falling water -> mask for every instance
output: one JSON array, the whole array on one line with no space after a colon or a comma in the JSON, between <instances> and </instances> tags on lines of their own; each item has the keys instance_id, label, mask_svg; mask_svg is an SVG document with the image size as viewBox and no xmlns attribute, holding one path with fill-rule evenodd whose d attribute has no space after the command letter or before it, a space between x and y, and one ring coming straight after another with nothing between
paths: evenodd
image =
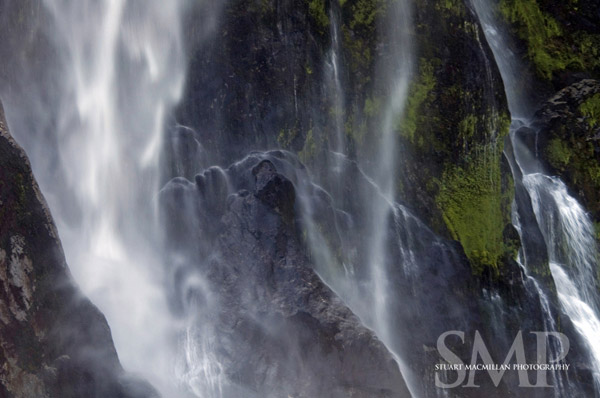
<instances>
[{"instance_id":1,"label":"falling water","mask_svg":"<svg viewBox=\"0 0 600 398\"><path fill-rule=\"evenodd\" d=\"M339 153L345 153L345 148L346 144L344 128L344 114L345 110L344 99L344 92L342 88L342 83L340 73L340 60L341 48L339 36L340 32L340 27L338 14L332 6L329 11L331 24L330 30L331 40L331 48L328 62L331 72L333 84L330 83L331 89L330 89L333 100L333 111L335 127L335 141L334 150Z\"/></svg>"},{"instance_id":2,"label":"falling water","mask_svg":"<svg viewBox=\"0 0 600 398\"><path fill-rule=\"evenodd\" d=\"M391 261L386 245L390 238L390 231L386 226L393 222L402 211L394 201L397 176L397 162L396 123L402 116L407 97L413 66L413 51L410 35L412 24L411 1L403 0L390 3L390 8L386 14L384 36L388 39L386 57L378 65L375 79L385 91L384 107L377 123L375 146L364 153L359 149L358 164L348 158L345 152L345 141L343 119L345 93L342 84L339 62L340 46L338 17L334 9L330 10L332 48L327 63L333 83L329 86L334 100L336 137L334 151L329 154L332 166L326 185L331 189L329 193L312 183L301 183L296 186L301 201L303 218L309 246L321 277L337 292L366 325L372 329L395 357L411 392L416 397L417 382L411 379L411 371L403 359L403 353L398 351L398 332L392 324L395 301L393 295L388 267ZM332 204L340 204L345 193L340 186L341 178L352 182L352 188L356 195L355 200L366 221L360 243L346 230L357 214L349 215L338 209L334 224L327 226L329 233L339 238L338 246L332 247L322 226L318 211L314 207L316 193ZM407 264L411 253L407 249ZM338 223L349 225L341 227Z\"/></svg>"},{"instance_id":3,"label":"falling water","mask_svg":"<svg viewBox=\"0 0 600 398\"><path fill-rule=\"evenodd\" d=\"M157 214L156 195L159 189L159 157L165 120L182 93L185 69L181 28L182 1L83 0L79 1L43 0L47 22L43 28L56 58L42 60L47 68L54 68L57 79L46 87L21 77L24 90L33 97L48 90L54 97L55 116L47 117L52 108L36 107L37 113L25 114L26 106L15 106L9 110L15 136L21 141L32 158L33 167L55 217L69 265L78 284L107 317L120 359L126 370L141 374L159 388L165 397L181 396L174 377L176 323L171 317L163 289L160 242ZM47 141L56 143L58 158L54 164L47 162L49 148L43 147ZM50 140L35 140L36 135L54 134Z\"/></svg>"},{"instance_id":4,"label":"falling water","mask_svg":"<svg viewBox=\"0 0 600 398\"><path fill-rule=\"evenodd\" d=\"M508 102L510 112L513 119L521 117L528 117L534 112L533 105L523 94L524 88L524 83L521 76L528 76L524 73L524 69L518 56L502 27L496 22L497 14L497 10L495 6L495 0L474 0L472 1L484 32L486 40L490 46L494 55L496 63L501 73Z\"/></svg>"},{"instance_id":5,"label":"falling water","mask_svg":"<svg viewBox=\"0 0 600 398\"><path fill-rule=\"evenodd\" d=\"M596 388L600 391L600 330L597 277L598 253L591 222L581 205L569 194L564 184L559 178L547 176L542 172L543 168L535 157L522 144L517 136L517 128L524 123L518 118L527 120L532 114L532 106L523 94L520 78L524 69L518 62L505 35L498 25L494 14L495 8L492 1L474 0L474 4L495 57L504 81L509 106L513 119L510 137L514 151L515 161L513 165L523 174L522 181L531 199L536 220L542 232L548 252L551 272L562 308L571 319L584 340L588 344L592 358ZM546 317L551 318L552 314L548 313Z\"/></svg>"},{"instance_id":6,"label":"falling water","mask_svg":"<svg viewBox=\"0 0 600 398\"><path fill-rule=\"evenodd\" d=\"M125 368L145 375L162 389L170 389L168 377L171 373L169 335L172 324L160 284L160 267L156 244L158 236L148 231L156 231L155 193L158 189L158 158L165 117L182 92L184 66L179 25L181 5L177 2L150 1L142 5L127 1L81 1L64 5L61 1L48 0L44 3L55 19L56 39L64 67L62 108L57 126L60 155L70 190L82 212L80 222L73 224L57 219L68 260L82 289L103 311L111 326L115 345Z\"/></svg>"},{"instance_id":7,"label":"falling water","mask_svg":"<svg viewBox=\"0 0 600 398\"><path fill-rule=\"evenodd\" d=\"M377 161L372 170L373 181L381 195L379 200L370 201L369 215L367 259L370 274L371 294L374 295L371 310L371 315L361 314L369 326L373 327L382 341L390 347L395 335L389 320L390 306L388 294L391 288L388 284L387 253L385 245L388 238L388 230L384 227L393 214L395 190L395 183L397 176L397 149L395 124L401 115L405 107L412 70L413 57L410 33L412 22L411 3L406 0L393 2L386 21L390 42L390 64L381 66L380 70L385 82L390 89L381 121L379 143L375 157ZM401 353L395 352L396 357L413 395L408 368L401 359Z\"/></svg>"},{"instance_id":8,"label":"falling water","mask_svg":"<svg viewBox=\"0 0 600 398\"><path fill-rule=\"evenodd\" d=\"M543 323L545 332L557 332L558 328L555 319L554 312L551 307L550 302L546 293L537 280L529 274L526 264L524 249L520 248L517 260L518 265L521 267L526 278L525 285L534 296L538 299L544 315ZM559 398L566 389L566 384L562 373L558 371L552 371L551 375L554 380L549 383L558 387L554 389L554 396ZM512 205L512 222L520 236L522 237L524 233L522 229L516 204ZM553 352L563 352L562 343L559 341L557 346L552 347Z\"/></svg>"},{"instance_id":9,"label":"falling water","mask_svg":"<svg viewBox=\"0 0 600 398\"><path fill-rule=\"evenodd\" d=\"M537 173L526 175L522 180L531 196L535 214L547 244L551 271L554 279L561 304L588 345L593 359L594 377L599 388L600 386L600 344L597 339L600 334L600 321L598 309L598 291L596 280L598 261L598 252L591 223L586 213L579 203L568 194L566 186L558 178Z\"/></svg>"}]
</instances>

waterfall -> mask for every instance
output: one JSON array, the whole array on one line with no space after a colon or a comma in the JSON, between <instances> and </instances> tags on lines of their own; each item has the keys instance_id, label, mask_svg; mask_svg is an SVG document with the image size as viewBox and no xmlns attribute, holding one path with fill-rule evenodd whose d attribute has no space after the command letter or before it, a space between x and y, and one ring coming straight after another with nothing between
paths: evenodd
<instances>
[{"instance_id":1,"label":"waterfall","mask_svg":"<svg viewBox=\"0 0 600 398\"><path fill-rule=\"evenodd\" d=\"M25 71L20 77L34 107L9 101L7 111L13 132L31 156L34 171L54 215L75 281L107 317L123 368L147 378L166 397L253 397L262 394L263 383L274 397L287 386L276 386L285 370L322 370L316 360L302 356L307 340L295 341L286 318L310 318L296 302L311 296L314 286L301 286L304 296L284 297L279 307L265 305L266 300L299 293L291 289L274 297L269 290L280 280L262 284L265 275L304 284L295 267L280 275L282 264L250 244L225 257L221 238L226 227L243 231L228 243L248 233L275 253L314 277L312 267L341 299L336 305L350 308L343 321L367 326L393 355L413 396L452 396L455 392L434 387L432 370L424 366L440 360L432 343L449 328L471 332L485 326L499 349L509 345L507 320L525 319L507 316L503 293L480 288L460 245L437 235L406 206L397 202L399 171L398 121L403 117L415 64L412 0L387 1L385 12L376 14L381 41L373 51L377 111L356 123L368 124L368 142L358 142L351 155L345 128L354 105L344 87L350 75L342 58L346 43L343 2L324 1L312 4L328 8L329 25L319 35L329 35L330 49L323 55L320 41L310 59L319 59L318 73L312 74L311 64L299 65L323 86L307 95L291 65L298 43L306 39L295 23L312 23L290 2L279 2L271 9L266 2L243 3L224 19L253 15L238 26L241 32L254 22L256 6L275 27L268 40L261 29L252 43L272 48L248 50L261 54L247 77L227 63L239 54L220 56L222 42L240 37L215 16L224 2L200 2L193 11L203 16L187 15L190 0L78 0L41 0L46 17L43 28L53 55L44 67L53 73L39 87ZM600 392L600 305L596 280L598 253L589 217L558 178L545 175L541 166L519 141L515 129L532 114L532 106L521 93L520 64L496 21L491 0L472 0L503 76L513 118L511 168L531 202L531 214L543 237L558 300L589 348ZM330 117L312 118L289 141L333 127L325 139L311 145L330 143L317 179L288 151L251 152L228 168L209 165L210 151L246 138L243 144L257 143L285 112L287 104L268 104L273 114L256 114L252 102L255 87L280 90L271 80L251 81L264 68L294 82L286 92L297 118L330 110ZM188 60L215 71L215 86L197 88L191 107L209 109L194 128L178 124L172 112L182 96ZM532 301L544 312L543 327L548 331L560 331L548 286L536 278L525 247L518 257ZM249 206L249 197L256 201L252 221L272 216L270 229L286 232L266 242L260 230L222 221L239 215L229 205ZM258 198L257 182L263 160L274 166L269 195L276 197ZM484 57L487 76L484 99L493 109L493 61ZM557 397L575 390L560 373L553 373ZM514 205L513 224L523 239L528 232L519 216L524 210ZM290 256L277 246L296 235L301 241ZM325 95L324 107L306 106L308 95ZM497 128L490 122L487 149L496 148ZM196 25L189 39L182 32L187 17ZM277 21L290 9L297 11L293 23ZM238 120L225 120L231 108L245 110ZM236 274L236 266L248 264L259 271ZM378 346L378 340L362 328L364 342ZM478 36L476 50L486 56L485 41ZM166 223L162 217L169 205L177 209ZM266 203L281 198L294 209ZM192 54L199 41L211 49ZM332 335L343 351L345 342L335 331ZM271 320L277 310L288 311L276 322ZM278 344L278 357L263 347ZM257 334L236 345L250 329ZM245 357L261 357L236 367ZM267 67L284 58L275 72ZM164 176L174 177L161 191ZM217 58L205 66L204 56ZM305 324L319 326L317 318Z\"/></svg>"},{"instance_id":2,"label":"waterfall","mask_svg":"<svg viewBox=\"0 0 600 398\"><path fill-rule=\"evenodd\" d=\"M533 108L523 93L520 78L524 70L517 60L509 42L496 20L494 2L487 0L474 0L473 2L503 78L512 119L510 138L514 152L513 173L516 179L523 175L522 182L531 200L534 213L547 248L551 274L556 287L561 307L573 322L577 330L589 347L596 386L596 390L600 393L600 327L599 296L596 278L599 254L590 219L576 199L570 196L565 185L559 178L546 175L535 155L530 153L520 141L518 135L518 128L527 123L532 114ZM547 312L546 317L551 320L552 314ZM519 169L516 174L514 168Z\"/></svg>"},{"instance_id":3,"label":"waterfall","mask_svg":"<svg viewBox=\"0 0 600 398\"><path fill-rule=\"evenodd\" d=\"M169 111L181 94L184 74L184 61L180 28L181 2L152 1L141 4L125 0L64 2L49 0L43 2L54 18L56 43L64 72L60 113L57 126L60 156L65 173L69 191L80 210L80 221L73 224L58 217L57 222L63 241L67 258L76 279L84 291L100 308L108 319L119 356L125 368L144 375L166 394L171 394L172 354L170 341L173 324L161 286L160 270L155 197L159 187L159 155L163 127Z\"/></svg>"},{"instance_id":4,"label":"waterfall","mask_svg":"<svg viewBox=\"0 0 600 398\"><path fill-rule=\"evenodd\" d=\"M584 210L578 202L568 194L566 186L557 177L549 177L539 173L524 176L523 181L532 198L535 215L544 235L549 254L550 267L561 304L588 345L593 361L594 377L598 388L600 384L600 344L598 340L600 333L600 321L598 301L598 289L595 283L598 263L598 251L591 223Z\"/></svg>"},{"instance_id":5,"label":"waterfall","mask_svg":"<svg viewBox=\"0 0 600 398\"><path fill-rule=\"evenodd\" d=\"M545 316L543 320L544 327L544 331L549 332L557 332L558 328L555 320L555 316L550 304L548 296L537 280L529 274L524 257L524 249L520 248L517 261L522 270L526 278L525 284L529 292L538 299L543 312ZM551 374L554 379L550 384L558 386L554 390L554 396L558 398L562 395L564 391L567 391L566 386L567 381L565 381L562 372L552 371ZM516 204L512 205L512 222L521 237L524 233L521 227L521 222L516 208ZM561 352L562 348L560 345L551 347L556 352Z\"/></svg>"},{"instance_id":6,"label":"waterfall","mask_svg":"<svg viewBox=\"0 0 600 398\"><path fill-rule=\"evenodd\" d=\"M412 395L416 393L410 370L402 359L402 353L395 350L397 336L390 318L393 306L388 265L390 261L386 245L389 238L389 231L386 227L397 211L394 203L398 163L396 157L398 153L396 123L402 115L406 103L410 81L412 76L414 56L410 35L412 27L412 3L407 0L392 2L384 22L390 39L389 48L389 61L378 65L378 77L388 90L383 112L379 124L376 151L369 163L366 174L370 175L368 189L370 193L362 195L369 199L362 201L367 213L366 254L367 281L360 292L368 297L369 302L366 306L357 303L365 298L355 297L349 301L356 303L353 308L366 324L374 329L379 337L395 355ZM349 292L341 295L347 297Z\"/></svg>"},{"instance_id":7,"label":"waterfall","mask_svg":"<svg viewBox=\"0 0 600 398\"><path fill-rule=\"evenodd\" d=\"M159 189L159 171L163 129L172 107L181 96L184 81L185 61L181 24L184 1L83 0L79 1L43 0L40 10L46 23L42 28L54 56L43 60L44 68L52 71L56 81L28 80L25 70L20 82L36 106L9 103L9 112L15 136L22 141L31 157L34 172L44 192L55 219L71 271L82 290L104 313L110 325L115 345L124 368L145 377L167 397L181 395L174 374L178 325L170 314L163 286L161 240L157 220L157 193ZM40 102L49 96L54 100L48 105Z\"/></svg>"},{"instance_id":8,"label":"waterfall","mask_svg":"<svg viewBox=\"0 0 600 398\"><path fill-rule=\"evenodd\" d=\"M368 259L375 296L373 321L376 329L384 341L391 339L387 315L389 310L386 295L390 288L387 284L386 255L385 244L387 237L387 229L383 227L393 212L393 203L395 192L395 182L397 175L397 163L396 158L397 150L395 124L404 108L406 102L412 69L412 48L408 34L411 26L411 4L407 1L399 1L394 4L387 22L393 42L391 46L391 54L394 64L384 67L384 78L391 88L382 117L379 144L375 157L379 161L374 165L373 180L384 200L374 200L370 205L369 211L371 223L369 228Z\"/></svg>"},{"instance_id":9,"label":"waterfall","mask_svg":"<svg viewBox=\"0 0 600 398\"><path fill-rule=\"evenodd\" d=\"M340 34L340 26L338 13L332 5L329 12L331 24L330 30L331 42L331 48L329 56L328 65L330 70L332 83L329 84L330 88L330 95L333 99L333 109L335 132L335 143L333 150L339 153L345 153L346 141L345 137L344 124L345 105L344 102L344 92L342 88L341 72L340 67L341 45L339 36Z\"/></svg>"}]
</instances>

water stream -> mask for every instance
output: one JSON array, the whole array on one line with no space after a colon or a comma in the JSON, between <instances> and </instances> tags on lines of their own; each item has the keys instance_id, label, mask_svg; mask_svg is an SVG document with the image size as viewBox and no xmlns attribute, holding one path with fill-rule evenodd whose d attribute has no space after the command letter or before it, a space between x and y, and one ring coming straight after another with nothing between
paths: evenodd
<instances>
[{"instance_id":1,"label":"water stream","mask_svg":"<svg viewBox=\"0 0 600 398\"><path fill-rule=\"evenodd\" d=\"M43 60L46 69L55 70L56 80L51 82L21 79L31 104L8 104L8 112L14 132L32 158L33 169L52 210L71 271L82 290L104 313L110 325L115 345L124 368L145 377L166 396L182 396L173 369L178 350L176 337L181 326L171 316L163 287L160 236L156 199L160 186L160 154L165 123L171 109L181 96L185 74L185 59L181 28L184 1L153 0L142 2L119 0L66 2L58 0L43 0L39 9L47 24L43 29L54 55ZM31 107L47 95L53 95L55 102ZM30 139L37 136L45 136L46 140ZM38 110L28 114L27 109Z\"/></svg>"},{"instance_id":2,"label":"water stream","mask_svg":"<svg viewBox=\"0 0 600 398\"><path fill-rule=\"evenodd\" d=\"M596 282L599 253L594 236L592 223L582 206L569 194L565 185L559 178L547 175L537 159L537 153L532 153L520 142L518 130L521 126L529 124L528 119L532 117L534 108L527 98L521 79L525 70L518 60L507 37L497 19L499 18L495 2L490 0L473 0L474 4L501 73L504 83L510 110L513 120L510 137L515 159L513 167L517 167L523 183L531 200L536 219L544 238L550 264L550 269L562 308L570 318L588 346L590 351L597 393L600 393L600 328L599 295ZM546 317L550 319L554 316L547 312Z\"/></svg>"},{"instance_id":3,"label":"water stream","mask_svg":"<svg viewBox=\"0 0 600 398\"><path fill-rule=\"evenodd\" d=\"M194 130L177 124L172 142L163 142L173 108L181 98L188 59L181 31L188 1L134 0L76 1L42 0L50 24L44 28L56 53L46 62L58 76L52 85L28 88L33 98L46 90L54 94L54 108L45 110L46 102L33 107L7 102L7 114L15 136L21 138L57 223L69 265L80 287L107 317L119 356L126 370L141 374L166 397L215 397L246 396L227 383L224 365L215 354L217 340L215 288L203 277L180 248L186 245L200 252L212 253L202 225L189 225L191 233L184 229L198 210L195 203L180 203L182 240L166 249L157 205L162 177L161 149L171 143L173 152L193 150L192 162L200 162L204 144ZM295 183L308 242L317 272L392 352L413 396L446 396L450 392L427 390L420 370L409 366L415 355L423 356L423 348L411 351L416 331L427 337L422 340L432 342L449 326L468 330L474 307L452 288L472 275L451 243L438 237L406 207L394 201L399 174L396 124L403 114L414 69L411 0L392 1L382 22L387 54L377 67L375 80L384 89L380 116L366 149L358 148L355 160L348 157L344 123L346 114L341 16L336 7L329 7L331 46L325 61L326 91L332 102L333 137L328 162L334 169L321 173L331 191L326 193L289 152L281 155L291 170L278 170ZM548 251L550 268L562 307L589 347L600 392L600 304L594 279L599 256L588 216L559 179L547 175L517 140L514 128L510 135L516 152L512 166L524 175L521 181L527 190ZM529 117L533 108L520 93L520 66L496 20L493 4L486 0L473 0L504 80L513 119ZM233 192L229 171L215 166L205 169L196 181L212 181L205 206L224 206L222 198ZM519 256L529 286L546 315L543 326L550 331L558 330L544 286L531 275L525 250ZM499 295L488 296L495 330L501 335L503 303ZM346 180L351 187L358 214L341 210ZM206 27L198 28L202 37L211 41L218 19L205 15ZM319 205L324 203L332 209L331 225L323 225ZM182 191L196 189L193 183L181 177L172 182ZM188 174L184 160L174 166L175 173ZM492 81L491 60L485 60L490 85ZM522 236L525 232L516 216L513 222ZM211 14L219 7L207 5L202 9ZM173 304L171 287L182 300ZM558 384L567 383L557 374L553 377ZM46 151L57 152L55 157L44 156ZM31 116L22 109L37 109ZM247 158L231 166L235 170ZM419 324L433 327L420 331ZM35 140L47 134L51 139ZM214 260L207 255L203 262Z\"/></svg>"}]
</instances>

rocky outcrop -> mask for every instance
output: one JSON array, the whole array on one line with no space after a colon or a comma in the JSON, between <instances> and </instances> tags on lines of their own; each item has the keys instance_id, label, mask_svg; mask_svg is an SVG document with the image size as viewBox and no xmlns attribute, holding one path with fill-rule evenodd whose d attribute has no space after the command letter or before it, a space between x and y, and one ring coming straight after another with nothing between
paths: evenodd
<instances>
[{"instance_id":1,"label":"rocky outcrop","mask_svg":"<svg viewBox=\"0 0 600 398\"><path fill-rule=\"evenodd\" d=\"M562 88L584 78L600 78L600 60L598 56L600 51L600 12L596 0L582 0L575 2L557 2L550 0L499 0L498 5L499 14L503 16L517 44L517 50L521 56L529 61L530 69L534 72L542 88L542 96L537 96L539 100L544 100L543 96Z\"/></svg>"},{"instance_id":2,"label":"rocky outcrop","mask_svg":"<svg viewBox=\"0 0 600 398\"><path fill-rule=\"evenodd\" d=\"M356 292L348 295L347 285L339 290L374 311L372 286L369 282L368 249L365 245L367 227L360 208L345 212L335 208L329 195L313 183L307 171L293 154L283 151L255 152L226 169L212 167L197 176L194 182L181 178L173 179L161 192L165 226L173 255L166 263L172 275L171 299L174 309L184 317L193 319L195 345L209 340L213 357L231 385L224 389L226 396L325 396L378 397L406 395L403 380L411 380L411 391L420 396L437 396L435 365L442 361L436 349L437 337L449 330L465 331L465 341L449 341L452 350L466 362L470 360L474 331L481 333L494 359L500 362L505 358L518 331L524 334L527 358L535 358L537 345L531 331L543 330L545 318L538 291L518 268L507 267L494 286L473 273L459 243L439 238L404 206L396 204L383 228L387 228L386 251L386 318L391 332L385 346L346 307L316 274L327 275L335 288L349 284ZM547 397L548 389L521 389L516 372L508 372L497 387L485 373L477 375L478 389L453 389L445 391L449 397L499 397L514 396ZM312 213L325 244L346 261L354 255L357 266L350 270L332 270L316 262L318 245L311 243L307 211ZM577 339L569 319L559 315L562 328L571 338L570 369L568 377L583 385L589 381L585 349ZM370 200L377 201L378 192L354 164L355 195L370 191ZM399 355L407 366L400 373L387 348ZM552 311L560 315L556 302L551 301ZM330 260L330 268L343 259ZM450 373L446 382L452 382L456 376Z\"/></svg>"},{"instance_id":3,"label":"rocky outcrop","mask_svg":"<svg viewBox=\"0 0 600 398\"><path fill-rule=\"evenodd\" d=\"M103 315L75 286L66 264L57 232L44 199L33 176L29 162L24 152L8 133L6 122L0 104L0 365L0 396L9 398L52 397L157 397L157 393L148 384L128 375L123 371L114 348L109 327Z\"/></svg>"},{"instance_id":4,"label":"rocky outcrop","mask_svg":"<svg viewBox=\"0 0 600 398\"><path fill-rule=\"evenodd\" d=\"M320 105L311 101L323 97L317 83L321 77L321 63L327 30L318 31L318 23L311 15L308 2L300 2L287 0L234 0L223 4L214 17L218 21L210 40L201 40L206 33L202 31L188 38L191 56L185 97L178 110L178 121L196 131L199 139L209 152L208 164L226 164L245 155L248 149L262 149L276 146L280 132L290 133L287 139L289 146L300 149L306 132L310 129L310 115L306 110ZM198 24L197 20L189 20L189 27ZM200 10L197 17L208 11Z\"/></svg>"},{"instance_id":5,"label":"rocky outcrop","mask_svg":"<svg viewBox=\"0 0 600 398\"><path fill-rule=\"evenodd\" d=\"M404 118L397 128L401 139L400 149L403 173L400 186L400 197L415 207L415 211L436 233L460 242L476 274L496 275L511 255L507 248L515 245L506 238L505 230L510 227L510 205L513 195L512 179L502 153L510 118L500 75L477 19L468 1L423 1L415 3L415 38L417 51L418 69L410 91Z\"/></svg>"},{"instance_id":6,"label":"rocky outcrop","mask_svg":"<svg viewBox=\"0 0 600 398\"><path fill-rule=\"evenodd\" d=\"M542 106L535 116L535 124L528 134L524 134L533 153L537 154L551 173L559 176L569 187L574 195L589 212L596 226L596 234L600 240L600 81L588 79L574 84L558 92Z\"/></svg>"},{"instance_id":7,"label":"rocky outcrop","mask_svg":"<svg viewBox=\"0 0 600 398\"><path fill-rule=\"evenodd\" d=\"M206 150L200 163L226 165L244 156L249 149L262 150L278 147L294 152L318 175L333 167L330 150L341 151L367 168L376 156L376 151L391 84L385 70L399 67L397 57L414 57L413 77L402 121L394 123L393 129L398 138L399 179L397 196L414 207L415 211L437 233L460 242L475 272L495 275L513 251L505 233L510 223L510 204L512 200L512 179L502 155L503 139L508 132L509 117L501 79L470 2L433 0L403 3L389 0L308 1L294 2L287 0L233 0L218 10L210 41L191 35L188 44L192 54L184 97L176 113L178 122L191 128ZM407 41L414 44L414 54L397 54L393 51L400 39L393 30L405 12L414 18L412 25L402 28ZM321 176L318 182L334 195L336 182ZM332 73L333 50L337 61L337 84ZM173 129L173 140L180 141L178 129ZM337 135L344 141L343 148L336 146ZM406 6L400 12L396 9L400 3ZM172 170L168 177L179 176Z\"/></svg>"},{"instance_id":8,"label":"rocky outcrop","mask_svg":"<svg viewBox=\"0 0 600 398\"><path fill-rule=\"evenodd\" d=\"M186 266L177 270L174 284L188 280L190 275L200 275L210 288L185 289L185 282L173 289L176 305L188 313L199 314L198 327L209 324L214 326L212 330L203 329L203 338L213 335L215 346L214 352L230 383L245 391L244 396L275 397L285 396L304 397L410 397L402 376L392 356L372 332L364 327L358 319L316 274L303 243L295 187L291 180L279 172L291 157L280 151L267 154L254 154L224 170L213 168L196 177L195 184L183 179L174 179L161 192L161 202L165 206L167 229L180 256L184 249L189 259ZM206 241L206 245L180 245L184 235L192 242ZM188 210L194 208L196 216L190 218ZM221 202L227 206L216 207Z\"/></svg>"}]
</instances>

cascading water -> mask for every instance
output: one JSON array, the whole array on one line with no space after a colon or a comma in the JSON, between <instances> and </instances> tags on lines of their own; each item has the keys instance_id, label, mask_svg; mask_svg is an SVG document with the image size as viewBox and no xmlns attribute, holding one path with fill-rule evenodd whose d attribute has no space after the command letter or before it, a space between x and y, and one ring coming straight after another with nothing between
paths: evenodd
<instances>
[{"instance_id":1,"label":"cascading water","mask_svg":"<svg viewBox=\"0 0 600 398\"><path fill-rule=\"evenodd\" d=\"M589 347L596 386L596 391L600 393L600 344L597 337L600 336L598 304L599 296L596 281L596 276L599 252L596 245L590 220L581 206L567 191L566 187L558 178L545 175L542 167L536 158L537 154L531 154L519 140L517 130L523 123L520 119L526 119L532 116L533 107L523 94L519 77L523 70L495 18L495 10L493 1L474 0L474 4L502 75L513 120L510 136L515 160L512 166L518 168L518 175L513 172L516 179L522 174L522 182L531 198L533 211L547 247L550 269L562 308L569 317ZM546 317L550 319L554 316L547 312Z\"/></svg>"},{"instance_id":2,"label":"cascading water","mask_svg":"<svg viewBox=\"0 0 600 398\"><path fill-rule=\"evenodd\" d=\"M55 68L58 80L48 87L37 86L45 82L24 82L32 96L47 89L56 99L56 115L48 118L42 104L32 116L24 114L25 105L8 106L15 136L22 141L32 157L33 168L52 209L72 272L82 289L105 314L111 327L114 342L124 367L149 379L166 396L183 396L173 370L178 352L176 340L180 327L170 314L163 287L161 239L158 226L156 198L160 182L160 154L165 121L182 92L185 68L180 18L184 10L184 1L147 1L142 3L128 0L82 1L70 2L46 0L42 2L49 22L43 29L55 51L55 58L45 60L49 68ZM48 164L43 146L45 141L32 139L37 135L43 136L48 131L57 131L54 137L58 158L54 164ZM182 347L189 356L197 355L196 351Z\"/></svg>"},{"instance_id":3,"label":"cascading water","mask_svg":"<svg viewBox=\"0 0 600 398\"><path fill-rule=\"evenodd\" d=\"M568 194L566 186L557 177L551 177L538 173L524 175L523 182L531 196L536 217L544 235L549 254L550 267L561 304L589 346L597 388L600 388L600 345L597 340L600 335L600 320L598 309L598 290L595 282L598 262L598 251L591 223L584 210L578 202Z\"/></svg>"},{"instance_id":4,"label":"cascading water","mask_svg":"<svg viewBox=\"0 0 600 398\"><path fill-rule=\"evenodd\" d=\"M332 6L329 12L331 24L330 30L331 42L331 47L328 65L331 75L330 92L333 99L333 109L335 128L335 144L333 149L339 153L345 153L345 148L346 144L344 126L344 116L345 110L344 99L344 95L340 73L340 59L341 49L339 36L340 34L340 27L338 14Z\"/></svg>"},{"instance_id":5,"label":"cascading water","mask_svg":"<svg viewBox=\"0 0 600 398\"><path fill-rule=\"evenodd\" d=\"M517 262L522 269L526 279L525 284L529 291L535 295L539 301L542 310L544 314L543 324L545 332L557 332L558 328L555 319L555 315L551 307L547 294L536 279L529 274L526 265L526 261L524 258L524 250L520 248ZM554 371L551 374L553 379L550 384L558 386L554 390L554 396L558 398L568 389L567 385L568 381L564 380L563 373ZM525 232L521 229L521 224L515 203L513 204L512 218L512 222L521 237ZM554 342L555 346L550 347L555 352L562 352L561 342Z\"/></svg>"},{"instance_id":6,"label":"cascading water","mask_svg":"<svg viewBox=\"0 0 600 398\"><path fill-rule=\"evenodd\" d=\"M228 168L210 167L192 179L208 162L204 149L213 144L200 139L208 134L167 120L182 91L185 59L180 28L186 0L170 2L118 0L70 2L44 0L51 22L46 29L57 54L51 65L59 77L53 89L58 102L55 122L40 121L49 115L38 114L34 123L40 131L30 132L22 106L7 106L15 135L23 140L57 221L70 264L79 283L108 318L124 368L144 375L167 397L255 397L243 383L261 385L253 377L266 379L267 395L278 394L279 375L298 370L308 376L315 363L302 356L305 347L285 334L292 332L264 300L274 297L289 305L281 295L269 296L280 286L260 280L270 246L278 246L269 241L259 250L248 250L249 257L260 251L264 264L245 259L238 264L223 260L217 247L226 207L247 200L262 161L267 160L294 184L305 239L312 252L312 262L320 275L392 352L414 396L452 396L452 392L433 388L431 371L420 364L438 360L429 344L449 328L467 330L481 325L476 305L470 302L464 285L473 275L464 256L454 244L438 237L406 207L395 202L398 174L397 123L403 114L413 70L412 3L408 0L391 1L383 19L382 56L374 77L382 105L368 144L355 149L357 161L351 160L345 133L346 103L342 12L329 2L331 48L324 63L326 86L333 109L327 123L335 128L329 138L328 170L318 170L329 193L317 185L295 156L283 150L252 154ZM556 179L531 172L540 170L518 151L517 164L529 173L522 179L534 201L535 215L544 233L559 299L598 360L598 296L589 283L595 258L589 220ZM169 162L175 177L160 194L179 217L167 221L175 225L163 247L156 199L162 174L159 152L162 146L175 155ZM491 8L481 0L475 3L503 73L515 69L513 57L498 57L503 38L493 27ZM499 346L509 328L503 324L506 306L500 294L484 292L483 301ZM544 328L557 330L549 301L540 282L529 276L526 282L545 313ZM44 141L35 141L49 128L56 131L57 168L44 158ZM221 22L211 16L220 6L202 3L201 10L207 13L197 31L204 38ZM518 96L518 84L508 80L507 89L513 114L529 114L524 100ZM293 100L296 118L304 111L294 74ZM247 263L256 267L242 275L258 279L235 281L236 272ZM287 215L280 206L270 213L259 206L260 217ZM272 10L263 2L266 14L280 18L288 4ZM275 45L260 56L277 58L283 52ZM485 58L488 88L493 86L491 62ZM557 218L546 222L542 213L549 205ZM283 345L281 358L267 346L273 342ZM489 147L495 147L495 126L489 125ZM217 113L220 104L216 99L210 103L198 102ZM231 72L223 85L245 79ZM161 142L165 126L174 125L166 143ZM265 222L265 229L248 230L256 236L275 227ZM286 43L286 28L283 23L275 29ZM298 253L291 253L289 263L304 261ZM247 329L257 334L244 345ZM528 260L522 251L521 264L527 272ZM289 264L273 263L282 274ZM230 107L229 91L220 100ZM479 52L485 54L484 42L478 39ZM254 82L241 82L244 90ZM488 91L485 100L495 99Z\"/></svg>"},{"instance_id":7,"label":"cascading water","mask_svg":"<svg viewBox=\"0 0 600 398\"><path fill-rule=\"evenodd\" d=\"M374 329L381 340L393 351L393 342L395 338L389 316L391 309L388 293L392 287L388 285L389 276L386 268L389 261L385 245L389 237L387 228L383 228L393 216L395 209L394 201L397 175L397 160L396 123L402 115L406 102L413 69L413 50L410 35L412 27L412 6L409 0L400 0L392 3L385 19L385 30L390 40L388 59L379 65L378 76L381 85L387 89L384 110L378 124L379 128L375 153L367 154L358 153L358 158L367 164L367 174L371 176L363 202L368 218L365 265L368 270L367 280L362 282L362 286L357 292L351 284L328 280L368 326ZM337 63L339 48L338 28L335 22L332 27L332 62L336 87L336 105L343 97L339 79L340 72ZM313 251L320 253L324 263L333 264L335 256L322 246L320 237L313 237ZM394 352L404 376L411 389L410 372L402 360L402 353ZM343 127L336 117L338 144L343 142ZM339 168L344 168L342 154L334 154Z\"/></svg>"}]
</instances>

